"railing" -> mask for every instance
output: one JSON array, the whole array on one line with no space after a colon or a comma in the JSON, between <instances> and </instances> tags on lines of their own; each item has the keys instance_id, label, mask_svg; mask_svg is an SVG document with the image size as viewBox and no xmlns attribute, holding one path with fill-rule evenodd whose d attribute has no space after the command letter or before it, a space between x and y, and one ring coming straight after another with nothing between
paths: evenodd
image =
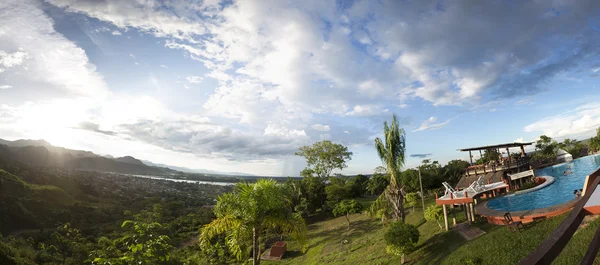
<instances>
[{"instance_id":1,"label":"railing","mask_svg":"<svg viewBox=\"0 0 600 265\"><path fill-rule=\"evenodd\" d=\"M584 186L584 193L581 199L575 205L568 216L550 236L538 246L535 250L518 263L523 265L536 264L551 264L561 252L567 244L585 217L588 213L584 208L589 199L600 183L600 168L587 177ZM585 255L580 264L592 264L600 247L600 227L591 242Z\"/></svg>"},{"instance_id":2,"label":"railing","mask_svg":"<svg viewBox=\"0 0 600 265\"><path fill-rule=\"evenodd\" d=\"M530 165L530 161L528 157L524 157L522 158L516 160L516 161L511 159L502 165L492 164L494 165L478 165L477 167L473 166L472 167L467 169L466 171L466 175L473 175L482 174L477 172L487 173L496 172L500 170L505 170L515 168L519 168L524 166L528 166Z\"/></svg>"}]
</instances>

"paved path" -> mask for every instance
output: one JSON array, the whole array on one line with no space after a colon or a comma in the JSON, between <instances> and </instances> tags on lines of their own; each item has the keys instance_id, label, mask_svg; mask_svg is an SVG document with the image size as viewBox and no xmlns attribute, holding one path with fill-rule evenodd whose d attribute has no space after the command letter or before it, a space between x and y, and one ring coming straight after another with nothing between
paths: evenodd
<instances>
[{"instance_id":1,"label":"paved path","mask_svg":"<svg viewBox=\"0 0 600 265\"><path fill-rule=\"evenodd\" d=\"M468 241L469 241L482 235L486 233L482 230L476 227L469 226L469 225L465 223L462 223L457 225L454 229L462 236Z\"/></svg>"}]
</instances>

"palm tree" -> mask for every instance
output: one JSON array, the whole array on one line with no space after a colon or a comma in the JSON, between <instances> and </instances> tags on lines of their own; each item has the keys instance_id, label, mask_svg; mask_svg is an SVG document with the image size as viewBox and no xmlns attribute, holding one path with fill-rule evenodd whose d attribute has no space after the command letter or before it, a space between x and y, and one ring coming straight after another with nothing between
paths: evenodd
<instances>
[{"instance_id":1,"label":"palm tree","mask_svg":"<svg viewBox=\"0 0 600 265\"><path fill-rule=\"evenodd\" d=\"M262 179L253 184L245 183L238 183L235 187L233 192L224 194L218 197L217 204L214 209L215 219L201 230L200 243L203 247L209 245L212 238L220 234L225 234L226 245L239 261L248 255L247 251L248 247L244 242L252 241L252 259L254 265L259 265L261 248L259 243L269 229L278 229L283 233L287 233L300 242L304 249L306 245L306 225L299 214L292 213L289 200L280 186L272 179L267 180Z\"/></svg>"},{"instance_id":2,"label":"palm tree","mask_svg":"<svg viewBox=\"0 0 600 265\"><path fill-rule=\"evenodd\" d=\"M405 133L403 129L399 128L399 124L396 115L393 115L391 126L384 122L384 142L379 137L375 139L375 147L380 158L385 165L390 176L390 183L384 191L371 206L370 212L373 214L384 208L391 208L394 219L405 221L404 203L404 193L403 188L400 182L400 169L404 166L405 152Z\"/></svg>"}]
</instances>

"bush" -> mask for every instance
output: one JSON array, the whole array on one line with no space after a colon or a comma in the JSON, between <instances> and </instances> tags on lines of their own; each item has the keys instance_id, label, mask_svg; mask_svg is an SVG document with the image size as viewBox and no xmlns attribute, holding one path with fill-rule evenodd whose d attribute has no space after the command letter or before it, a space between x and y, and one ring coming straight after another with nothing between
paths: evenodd
<instances>
[{"instance_id":1,"label":"bush","mask_svg":"<svg viewBox=\"0 0 600 265\"><path fill-rule=\"evenodd\" d=\"M438 225L440 228L440 230L443 229L442 225L440 221L443 217L443 208L436 205L431 205L425 209L425 219L428 221L435 221Z\"/></svg>"},{"instance_id":2,"label":"bush","mask_svg":"<svg viewBox=\"0 0 600 265\"><path fill-rule=\"evenodd\" d=\"M384 238L388 246L392 246L388 249L388 253L396 255L408 254L414 250L415 246L419 239L420 235L418 230L414 225L407 224L400 222L393 222L389 227L385 233Z\"/></svg>"}]
</instances>

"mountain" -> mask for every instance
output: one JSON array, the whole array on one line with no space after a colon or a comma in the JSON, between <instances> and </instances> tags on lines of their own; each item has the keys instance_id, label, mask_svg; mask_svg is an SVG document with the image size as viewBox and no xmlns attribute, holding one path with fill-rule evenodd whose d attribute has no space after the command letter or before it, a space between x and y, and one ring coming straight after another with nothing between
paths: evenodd
<instances>
[{"instance_id":1,"label":"mountain","mask_svg":"<svg viewBox=\"0 0 600 265\"><path fill-rule=\"evenodd\" d=\"M123 156L125 157L114 158L113 160L120 162L131 164L140 165L147 165L142 162L142 161L135 158L131 156Z\"/></svg>"},{"instance_id":2,"label":"mountain","mask_svg":"<svg viewBox=\"0 0 600 265\"><path fill-rule=\"evenodd\" d=\"M112 172L131 174L167 176L179 175L183 173L181 172L164 167L149 166L134 157L128 156L116 158L109 158L97 155L88 151L73 150L60 147L56 147L43 140L23 140L9 141L0 139L0 163L4 163L17 162L36 167L50 167L91 171Z\"/></svg>"}]
</instances>

